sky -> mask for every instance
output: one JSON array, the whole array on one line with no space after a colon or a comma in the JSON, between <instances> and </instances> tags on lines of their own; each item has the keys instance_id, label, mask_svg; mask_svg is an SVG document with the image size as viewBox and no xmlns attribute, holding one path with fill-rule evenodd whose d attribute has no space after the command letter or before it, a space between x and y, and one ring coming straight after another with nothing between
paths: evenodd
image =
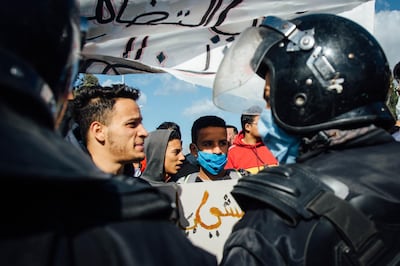
<instances>
[{"instance_id":1,"label":"sky","mask_svg":"<svg viewBox=\"0 0 400 266\"><path fill-rule=\"evenodd\" d=\"M212 98L212 89L196 85L179 80L169 74L131 74L133 75L118 76L96 75L98 77L100 84L104 86L112 84L125 82L128 85L137 88L141 91L141 96L138 101L141 108L145 128L150 132L156 129L157 126L163 122L170 121L177 123L181 127L184 153L190 152L188 147L191 141L191 127L194 121L201 116L206 115L217 115L224 119L226 123L236 126L240 131L240 114L226 112L213 105ZM375 10L374 35L383 48L389 61L391 69L398 62L400 62L400 27L400 0L376 0Z\"/></svg>"}]
</instances>

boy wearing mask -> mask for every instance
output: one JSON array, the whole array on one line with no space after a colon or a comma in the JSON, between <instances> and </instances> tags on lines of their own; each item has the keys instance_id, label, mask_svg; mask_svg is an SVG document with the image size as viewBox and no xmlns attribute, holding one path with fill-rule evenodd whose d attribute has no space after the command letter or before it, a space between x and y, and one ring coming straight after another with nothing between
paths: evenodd
<instances>
[{"instance_id":1,"label":"boy wearing mask","mask_svg":"<svg viewBox=\"0 0 400 266\"><path fill-rule=\"evenodd\" d=\"M233 179L240 178L242 175L237 171L233 169L223 169L227 162L227 156L229 145L227 138L226 124L224 120L217 116L204 116L199 118L194 122L191 130L192 142L190 145L191 154L196 158L200 166L200 170L185 177L180 178L176 183L188 183L210 181Z\"/></svg>"}]
</instances>

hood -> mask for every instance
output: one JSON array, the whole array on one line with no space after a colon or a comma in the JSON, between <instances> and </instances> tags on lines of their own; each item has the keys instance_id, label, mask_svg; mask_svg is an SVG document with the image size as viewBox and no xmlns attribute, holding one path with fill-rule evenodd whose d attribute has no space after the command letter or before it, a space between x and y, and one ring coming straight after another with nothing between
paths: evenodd
<instances>
[{"instance_id":1,"label":"hood","mask_svg":"<svg viewBox=\"0 0 400 266\"><path fill-rule=\"evenodd\" d=\"M160 129L149 133L149 136L145 140L145 147L144 145L146 160L146 167L141 177L147 180L154 181L163 181L164 165L165 155L166 149L168 142L169 137L172 132L171 130L164 129Z\"/></svg>"},{"instance_id":2,"label":"hood","mask_svg":"<svg viewBox=\"0 0 400 266\"><path fill-rule=\"evenodd\" d=\"M264 144L261 139L255 144L247 144L243 142L244 135L244 131L242 129L235 138L233 144L233 145L241 147L253 148L255 147L264 146Z\"/></svg>"}]
</instances>

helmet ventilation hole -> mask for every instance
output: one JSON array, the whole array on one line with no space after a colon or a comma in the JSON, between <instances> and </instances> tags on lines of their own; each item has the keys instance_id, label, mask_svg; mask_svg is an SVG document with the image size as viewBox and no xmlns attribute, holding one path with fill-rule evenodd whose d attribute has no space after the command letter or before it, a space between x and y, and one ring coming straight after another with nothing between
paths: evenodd
<instances>
[{"instance_id":1,"label":"helmet ventilation hole","mask_svg":"<svg viewBox=\"0 0 400 266\"><path fill-rule=\"evenodd\" d=\"M294 98L294 102L297 107L301 107L304 106L307 100L307 98L305 94L303 93L299 93L297 94L296 94Z\"/></svg>"}]
</instances>

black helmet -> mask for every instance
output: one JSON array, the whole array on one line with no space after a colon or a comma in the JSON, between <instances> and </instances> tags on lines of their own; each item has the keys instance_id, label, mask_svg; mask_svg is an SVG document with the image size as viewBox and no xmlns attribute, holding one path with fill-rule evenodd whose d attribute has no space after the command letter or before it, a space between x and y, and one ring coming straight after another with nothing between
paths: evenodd
<instances>
[{"instance_id":1,"label":"black helmet","mask_svg":"<svg viewBox=\"0 0 400 266\"><path fill-rule=\"evenodd\" d=\"M34 102L49 114L46 118L52 125L59 108L58 104L64 101L76 77L79 61L79 55L81 47L79 10L75 0L42 0L38 1L26 0L19 1L8 1L6 6L0 9L1 38L0 43L0 85L4 93L18 94L32 98Z\"/></svg>"},{"instance_id":2,"label":"black helmet","mask_svg":"<svg viewBox=\"0 0 400 266\"><path fill-rule=\"evenodd\" d=\"M239 98L262 98L263 84L258 95L249 95L244 86L250 80L251 72L264 79L268 70L271 79L270 102L275 121L283 128L292 133L302 135L332 128L347 129L374 123L386 128L391 127L394 122L393 118L385 103L390 85L390 68L383 50L373 36L361 26L352 21L339 16L328 14L314 14L299 17L290 21L282 20L276 17L267 17L260 27L247 29L228 51L217 73L214 85L214 103L221 108L234 111L234 105L241 101Z\"/></svg>"}]
</instances>

